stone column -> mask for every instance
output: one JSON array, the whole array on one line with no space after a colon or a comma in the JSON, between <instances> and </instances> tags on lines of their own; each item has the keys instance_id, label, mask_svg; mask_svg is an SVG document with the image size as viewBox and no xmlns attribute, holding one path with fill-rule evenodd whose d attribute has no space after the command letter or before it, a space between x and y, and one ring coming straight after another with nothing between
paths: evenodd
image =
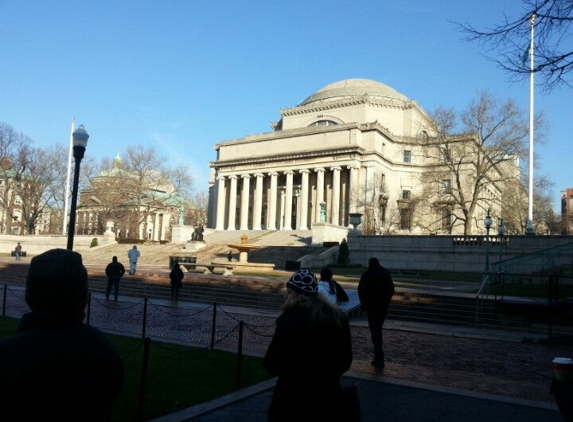
<instances>
[{"instance_id":1,"label":"stone column","mask_svg":"<svg viewBox=\"0 0 573 422\"><path fill-rule=\"evenodd\" d=\"M308 220L308 213L309 191L309 169L304 169L299 172L302 174L302 179L301 194L300 198L301 202L300 211L300 221L299 230L308 230L307 222Z\"/></svg>"},{"instance_id":2,"label":"stone column","mask_svg":"<svg viewBox=\"0 0 573 422\"><path fill-rule=\"evenodd\" d=\"M250 191L250 175L242 175L243 183L241 197L240 224L240 230L248 230L249 207Z\"/></svg>"},{"instance_id":3,"label":"stone column","mask_svg":"<svg viewBox=\"0 0 573 422\"><path fill-rule=\"evenodd\" d=\"M268 219L267 230L277 230L276 221L277 209L278 193L277 182L278 172L272 172L268 174L271 178L269 195L268 206L268 212L269 214Z\"/></svg>"},{"instance_id":4,"label":"stone column","mask_svg":"<svg viewBox=\"0 0 573 422\"><path fill-rule=\"evenodd\" d=\"M357 196L359 191L358 180L360 164L356 164L348 167L350 172L349 183L348 195L349 201L349 213L356 213L357 201ZM350 228L352 226L349 224Z\"/></svg>"},{"instance_id":5,"label":"stone column","mask_svg":"<svg viewBox=\"0 0 573 422\"><path fill-rule=\"evenodd\" d=\"M159 235L159 213L155 213L153 219L153 226L152 239L150 240L158 241L156 240L160 240Z\"/></svg>"},{"instance_id":6,"label":"stone column","mask_svg":"<svg viewBox=\"0 0 573 422\"><path fill-rule=\"evenodd\" d=\"M237 188L237 176L233 175L234 176L230 176L230 193L229 198L228 221L228 225L227 230L235 230L236 228L235 224L236 220L236 210Z\"/></svg>"},{"instance_id":7,"label":"stone column","mask_svg":"<svg viewBox=\"0 0 573 422\"><path fill-rule=\"evenodd\" d=\"M285 208L284 225L283 230L292 230L291 224L292 210L293 188L293 171L285 171L286 177L286 187Z\"/></svg>"},{"instance_id":8,"label":"stone column","mask_svg":"<svg viewBox=\"0 0 573 422\"><path fill-rule=\"evenodd\" d=\"M255 175L256 181L256 187L254 200L253 211L253 215L252 230L261 230L262 211L262 207L263 201L262 202L263 194L263 181L264 175L259 173Z\"/></svg>"},{"instance_id":9,"label":"stone column","mask_svg":"<svg viewBox=\"0 0 573 422\"><path fill-rule=\"evenodd\" d=\"M332 167L331 170L333 171L332 186L333 189L332 194L331 224L340 225L340 219L339 215L340 207L340 177L341 167Z\"/></svg>"},{"instance_id":10,"label":"stone column","mask_svg":"<svg viewBox=\"0 0 573 422\"><path fill-rule=\"evenodd\" d=\"M217 189L216 222L216 230L224 230L225 202L225 176L218 176L217 180L218 182Z\"/></svg>"},{"instance_id":11,"label":"stone column","mask_svg":"<svg viewBox=\"0 0 573 422\"><path fill-rule=\"evenodd\" d=\"M320 215L321 213L321 209L320 205L324 200L324 178L325 168L316 168L315 171L317 174L317 182L316 186L317 192L315 212L315 217L314 221L318 223L321 221Z\"/></svg>"}]
</instances>

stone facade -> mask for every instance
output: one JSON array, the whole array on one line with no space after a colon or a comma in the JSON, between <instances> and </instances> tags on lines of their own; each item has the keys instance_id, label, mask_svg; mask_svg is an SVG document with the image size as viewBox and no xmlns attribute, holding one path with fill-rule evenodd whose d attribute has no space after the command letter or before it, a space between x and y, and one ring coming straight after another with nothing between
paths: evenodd
<instances>
[{"instance_id":1,"label":"stone facade","mask_svg":"<svg viewBox=\"0 0 573 422\"><path fill-rule=\"evenodd\" d=\"M366 79L350 79L328 85L293 108L281 109L281 120L272 124L274 131L221 142L215 145L217 160L210 163L211 171L208 226L217 230L307 230L319 222L350 228L349 213L362 213L363 232L376 234L463 234L463 227L451 218L451 203L437 201L425 208L415 210L415 197L423 194L421 183L428 169L440 164L422 152L434 135L434 125L427 113L414 101L384 84ZM476 221L483 221L488 207L482 204L474 216ZM458 137L451 142L475 142L472 138ZM494 190L487 193L493 197L500 197L501 192ZM483 234L483 227L478 228L475 222L474 230ZM466 175L471 176L469 165Z\"/></svg>"}]
</instances>

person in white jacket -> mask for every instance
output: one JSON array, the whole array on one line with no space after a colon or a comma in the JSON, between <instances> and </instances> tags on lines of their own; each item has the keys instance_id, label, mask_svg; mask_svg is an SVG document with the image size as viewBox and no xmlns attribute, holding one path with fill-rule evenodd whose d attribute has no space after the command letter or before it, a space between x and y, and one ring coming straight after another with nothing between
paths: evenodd
<instances>
[{"instance_id":1,"label":"person in white jacket","mask_svg":"<svg viewBox=\"0 0 573 422\"><path fill-rule=\"evenodd\" d=\"M333 275L332 271L328 268L323 268L320 273L320 280L318 283L318 294L324 298L331 303L338 306L336 286L333 280Z\"/></svg>"},{"instance_id":2,"label":"person in white jacket","mask_svg":"<svg viewBox=\"0 0 573 422\"><path fill-rule=\"evenodd\" d=\"M129 250L127 255L129 260L130 268L129 273L130 275L134 275L136 270L138 258L140 257L140 251L138 250L136 245L133 245L132 249Z\"/></svg>"}]
</instances>

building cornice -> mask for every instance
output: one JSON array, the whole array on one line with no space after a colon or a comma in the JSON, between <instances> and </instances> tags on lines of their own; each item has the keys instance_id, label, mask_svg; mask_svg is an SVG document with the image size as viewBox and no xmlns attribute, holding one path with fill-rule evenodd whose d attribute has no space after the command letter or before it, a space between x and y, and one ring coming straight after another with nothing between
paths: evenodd
<instances>
[{"instance_id":1,"label":"building cornice","mask_svg":"<svg viewBox=\"0 0 573 422\"><path fill-rule=\"evenodd\" d=\"M232 167L248 165L253 165L260 166L283 162L303 159L329 157L346 155L350 158L357 155L362 155L366 152L363 148L356 146L353 147L337 148L317 150L303 151L287 154L280 154L257 157L250 157L238 159L222 160L214 162L210 162L210 166L216 170L219 170L228 167Z\"/></svg>"},{"instance_id":2,"label":"building cornice","mask_svg":"<svg viewBox=\"0 0 573 422\"><path fill-rule=\"evenodd\" d=\"M337 100L319 101L306 105L302 105L291 108L285 108L280 110L280 112L283 117L313 113L329 110L348 107L360 105L367 105L388 108L393 108L403 110L414 108L418 109L425 114L420 108L416 102L412 100L405 101L397 99L387 98L380 98L366 94L361 96L354 96L342 98Z\"/></svg>"}]
</instances>

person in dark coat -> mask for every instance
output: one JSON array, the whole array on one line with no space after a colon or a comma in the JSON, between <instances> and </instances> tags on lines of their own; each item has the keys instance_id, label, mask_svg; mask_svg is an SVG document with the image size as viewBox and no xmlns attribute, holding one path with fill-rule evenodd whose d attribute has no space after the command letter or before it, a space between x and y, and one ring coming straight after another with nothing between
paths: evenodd
<instances>
[{"instance_id":1,"label":"person in dark coat","mask_svg":"<svg viewBox=\"0 0 573 422\"><path fill-rule=\"evenodd\" d=\"M373 257L369 259L368 269L362 274L357 288L361 309L367 312L368 324L374 349L374 360L370 362L374 367L383 368L385 364L384 360L382 328L387 315L390 302L395 292L395 287L391 276L387 269L381 266L377 258Z\"/></svg>"},{"instance_id":2,"label":"person in dark coat","mask_svg":"<svg viewBox=\"0 0 573 422\"><path fill-rule=\"evenodd\" d=\"M88 275L79 253L64 249L51 249L31 259L26 282L25 299L31 311L22 316L16 334L0 339L0 408L4 418L25 421L56 420L62 422L80 421L99 422L111 421L113 408L124 382L124 364L114 344L106 334L96 328L83 323L88 297Z\"/></svg>"},{"instance_id":3,"label":"person in dark coat","mask_svg":"<svg viewBox=\"0 0 573 422\"><path fill-rule=\"evenodd\" d=\"M182 281L184 277L184 274L181 268L179 263L175 263L169 275L170 279L171 291L171 297L178 301L179 292L182 287Z\"/></svg>"},{"instance_id":4,"label":"person in dark coat","mask_svg":"<svg viewBox=\"0 0 573 422\"><path fill-rule=\"evenodd\" d=\"M263 360L263 366L272 375L278 377L269 408L268 421L290 421L303 420L330 421L344 421L348 420L342 397L340 377L350 368L353 357L348 316L318 295L318 283L315 275L307 270L299 270L292 275L286 285L287 292L281 315L277 318L275 332ZM301 400L306 400L302 411Z\"/></svg>"},{"instance_id":5,"label":"person in dark coat","mask_svg":"<svg viewBox=\"0 0 573 422\"><path fill-rule=\"evenodd\" d=\"M114 291L114 300L118 300L119 287L120 281L123 276L125 272L125 267L118 261L117 256L112 256L112 262L107 265L105 271L108 280L106 292L106 299L109 299L110 293L113 285Z\"/></svg>"}]
</instances>

